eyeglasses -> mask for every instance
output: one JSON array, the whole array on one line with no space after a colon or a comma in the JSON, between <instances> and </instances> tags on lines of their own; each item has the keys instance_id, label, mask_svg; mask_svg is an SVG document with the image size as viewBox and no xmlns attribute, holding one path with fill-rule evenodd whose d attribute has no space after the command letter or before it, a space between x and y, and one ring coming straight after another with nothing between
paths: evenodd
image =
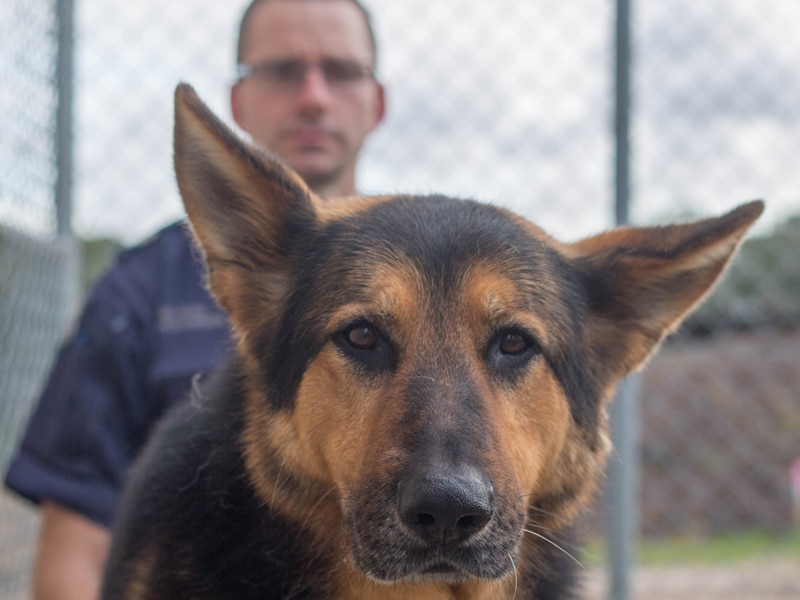
<instances>
[{"instance_id":1,"label":"eyeglasses","mask_svg":"<svg viewBox=\"0 0 800 600\"><path fill-rule=\"evenodd\" d=\"M317 63L310 63L297 59L278 59L265 61L253 64L237 64L237 75L239 81L249 78L259 82L276 92L295 92L300 89L306 80L308 71L313 68L319 68L329 88L336 92L343 92L351 90L364 81L375 78L372 68L361 64L355 60L337 59L325 59Z\"/></svg>"}]
</instances>

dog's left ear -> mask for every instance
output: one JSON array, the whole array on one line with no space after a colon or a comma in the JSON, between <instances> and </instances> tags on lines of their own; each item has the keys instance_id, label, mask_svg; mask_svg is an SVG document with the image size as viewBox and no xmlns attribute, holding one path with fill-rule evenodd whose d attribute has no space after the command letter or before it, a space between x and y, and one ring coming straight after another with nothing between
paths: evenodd
<instances>
[{"instance_id":1,"label":"dog's left ear","mask_svg":"<svg viewBox=\"0 0 800 600\"><path fill-rule=\"evenodd\" d=\"M619 228L568 246L568 252L575 260L582 275L591 310L588 340L595 361L611 383L639 367L657 347L663 338L676 327L698 302L707 294L726 267L746 232L764 210L763 202L755 201L742 206L723 216L684 225L647 228Z\"/></svg>"},{"instance_id":2,"label":"dog's left ear","mask_svg":"<svg viewBox=\"0 0 800 600\"><path fill-rule=\"evenodd\" d=\"M277 314L288 292L292 255L315 220L314 197L300 177L276 160L244 143L205 106L190 86L181 83L175 93L174 161L178 184L193 232L207 263L210 289L227 313L240 340L244 341L249 332L269 319L271 313Z\"/></svg>"}]
</instances>

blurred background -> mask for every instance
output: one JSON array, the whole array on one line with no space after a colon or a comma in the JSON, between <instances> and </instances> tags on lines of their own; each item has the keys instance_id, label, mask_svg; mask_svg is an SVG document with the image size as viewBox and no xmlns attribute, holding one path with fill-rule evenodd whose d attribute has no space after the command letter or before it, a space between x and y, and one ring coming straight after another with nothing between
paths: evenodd
<instances>
[{"instance_id":1,"label":"blurred background","mask_svg":"<svg viewBox=\"0 0 800 600\"><path fill-rule=\"evenodd\" d=\"M638 598L800 598L800 403L800 4L794 0L659 0L631 0L630 221L639 225L718 214L752 198L765 198L768 209L720 287L645 371L638 386L636 449L639 482L635 505L639 533L632 588ZM230 124L228 95L234 72L236 32L245 1L0 0L0 467L3 471L30 413L57 346L78 309L82 294L119 248L136 243L183 215L171 165L173 89L185 80ZM367 143L357 181L362 193L439 192L492 202L518 211L560 239L573 240L615 224L614 81L620 65L614 52L616 16L613 0L495 0L487 2L365 0L378 35L379 75L389 89L388 119ZM33 509L0 492L0 598L25 598L37 516ZM588 597L604 597L609 581L603 570L605 511L601 498L586 521L590 543L582 561L589 572ZM71 210L57 208L61 199L72 196Z\"/></svg>"}]
</instances>

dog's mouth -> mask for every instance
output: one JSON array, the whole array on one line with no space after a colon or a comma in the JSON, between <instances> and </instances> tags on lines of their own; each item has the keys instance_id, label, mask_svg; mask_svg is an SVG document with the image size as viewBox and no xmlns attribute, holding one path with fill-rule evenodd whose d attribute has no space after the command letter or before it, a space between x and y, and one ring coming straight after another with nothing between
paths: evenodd
<instances>
[{"instance_id":1,"label":"dog's mouth","mask_svg":"<svg viewBox=\"0 0 800 600\"><path fill-rule=\"evenodd\" d=\"M437 562L426 567L423 567L416 571L401 579L410 582L424 583L425 582L437 582L454 584L459 583L474 576L469 573L454 565L444 562Z\"/></svg>"},{"instance_id":2,"label":"dog's mouth","mask_svg":"<svg viewBox=\"0 0 800 600\"><path fill-rule=\"evenodd\" d=\"M450 583L457 583L475 577L476 573L464 569L469 565L458 565L443 561L439 561L421 568L410 577L415 580L432 581L438 581ZM485 577L485 574L480 575Z\"/></svg>"},{"instance_id":3,"label":"dog's mouth","mask_svg":"<svg viewBox=\"0 0 800 600\"><path fill-rule=\"evenodd\" d=\"M397 574L388 579L383 577L376 577L377 573L366 573L370 576L384 583L435 583L458 584L476 576L475 575L455 565L441 561Z\"/></svg>"},{"instance_id":4,"label":"dog's mouth","mask_svg":"<svg viewBox=\"0 0 800 600\"><path fill-rule=\"evenodd\" d=\"M421 573L424 575L449 575L454 574L458 571L454 567L445 563L437 563L422 570Z\"/></svg>"},{"instance_id":5,"label":"dog's mouth","mask_svg":"<svg viewBox=\"0 0 800 600\"><path fill-rule=\"evenodd\" d=\"M476 578L487 579L500 579L508 575L514 568L514 557L519 553L517 548L510 549L508 553L494 555L489 547L482 545L471 549L466 548L454 550L411 549L395 547L389 555L384 555L373 553L354 552L354 557L359 568L372 578L384 582L440 582L453 584Z\"/></svg>"},{"instance_id":6,"label":"dog's mouth","mask_svg":"<svg viewBox=\"0 0 800 600\"><path fill-rule=\"evenodd\" d=\"M466 544L422 544L410 537L401 528L390 526L378 526L356 527L353 533L351 548L352 557L357 567L370 578L384 583L399 582L440 582L454 584L475 578L486 579L502 579L513 571L520 552L521 534L517 523L512 519L505 523L495 523L478 539L472 540Z\"/></svg>"}]
</instances>

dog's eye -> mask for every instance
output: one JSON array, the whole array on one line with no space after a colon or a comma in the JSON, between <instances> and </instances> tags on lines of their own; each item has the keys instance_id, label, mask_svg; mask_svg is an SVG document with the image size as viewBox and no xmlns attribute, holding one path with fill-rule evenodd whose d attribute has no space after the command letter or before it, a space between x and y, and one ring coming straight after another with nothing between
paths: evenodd
<instances>
[{"instance_id":1,"label":"dog's eye","mask_svg":"<svg viewBox=\"0 0 800 600\"><path fill-rule=\"evenodd\" d=\"M353 348L361 350L366 350L374 348L378 340L378 333L373 327L367 324L357 324L348 329L344 334L348 342Z\"/></svg>"},{"instance_id":2,"label":"dog's eye","mask_svg":"<svg viewBox=\"0 0 800 600\"><path fill-rule=\"evenodd\" d=\"M345 327L334 336L333 340L343 354L356 365L364 368L373 373L378 373L390 368L394 365L395 353L394 348L389 338L383 334L379 328L366 320L360 320Z\"/></svg>"},{"instance_id":3,"label":"dog's eye","mask_svg":"<svg viewBox=\"0 0 800 600\"><path fill-rule=\"evenodd\" d=\"M535 356L542 352L536 340L523 331L517 328L506 328L497 332L489 343L486 356L487 363L492 372L500 376L509 376L526 365Z\"/></svg>"},{"instance_id":4,"label":"dog's eye","mask_svg":"<svg viewBox=\"0 0 800 600\"><path fill-rule=\"evenodd\" d=\"M499 342L499 350L504 354L512 356L517 356L525 352L530 346L530 341L520 333L511 331L504 334Z\"/></svg>"}]
</instances>

